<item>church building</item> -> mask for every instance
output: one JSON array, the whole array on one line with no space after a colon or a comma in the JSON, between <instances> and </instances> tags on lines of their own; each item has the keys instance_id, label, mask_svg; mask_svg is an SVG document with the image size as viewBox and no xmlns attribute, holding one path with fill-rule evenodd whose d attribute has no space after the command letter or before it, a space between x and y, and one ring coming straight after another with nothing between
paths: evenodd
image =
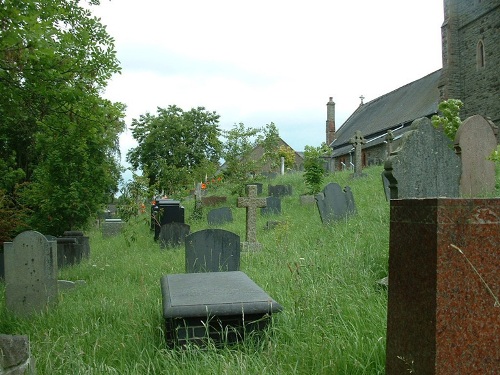
<instances>
[{"instance_id":1,"label":"church building","mask_svg":"<svg viewBox=\"0 0 500 375\"><path fill-rule=\"evenodd\" d=\"M332 97L327 103L326 142L333 149L329 167L332 171L347 168L353 163L354 149L350 142L351 137L359 130L366 141L363 146L362 159L363 165L381 164L386 158L391 149L395 150L402 135L416 118L431 117L438 112L438 104L445 99L459 99L465 104L460 113L462 120L477 113L491 119L495 124L500 125L500 82L499 78L500 64L500 1L496 0L444 0L444 21L441 28L442 40L442 56L443 68L364 104L362 96L360 105L348 119L336 131L335 122L335 104Z\"/></svg>"}]
</instances>

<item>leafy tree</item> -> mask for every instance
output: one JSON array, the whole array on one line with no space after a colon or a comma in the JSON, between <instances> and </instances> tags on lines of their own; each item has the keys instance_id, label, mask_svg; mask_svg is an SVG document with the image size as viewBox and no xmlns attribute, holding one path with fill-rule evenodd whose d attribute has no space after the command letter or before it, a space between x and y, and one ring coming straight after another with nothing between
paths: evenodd
<instances>
[{"instance_id":1,"label":"leafy tree","mask_svg":"<svg viewBox=\"0 0 500 375\"><path fill-rule=\"evenodd\" d=\"M329 149L324 142L320 147L315 147L306 145L304 152L304 170L305 168L304 176L306 184L310 190L309 194L317 194L321 189L321 185L323 181L325 172L323 165L323 161L321 157L328 153Z\"/></svg>"},{"instance_id":2,"label":"leafy tree","mask_svg":"<svg viewBox=\"0 0 500 375\"><path fill-rule=\"evenodd\" d=\"M263 165L269 164L269 167L273 170L280 168L280 154L279 156L280 139L279 132L275 124L272 122L266 125L262 130L262 134L257 138L257 143L263 147L264 153L260 164Z\"/></svg>"},{"instance_id":3,"label":"leafy tree","mask_svg":"<svg viewBox=\"0 0 500 375\"><path fill-rule=\"evenodd\" d=\"M439 104L438 109L441 113L441 115L434 115L431 120L433 125L437 128L441 127L446 135L452 140L454 140L457 131L461 123L461 120L459 114L461 107L462 109L463 104L460 100L456 99L449 99L440 103Z\"/></svg>"},{"instance_id":4,"label":"leafy tree","mask_svg":"<svg viewBox=\"0 0 500 375\"><path fill-rule=\"evenodd\" d=\"M158 192L163 191L169 194L191 185L194 181L198 181L207 174L215 171L220 155L222 144L218 138L220 131L218 127L219 115L215 112L209 112L203 107L194 108L187 112L174 105L170 105L167 109L158 107L156 116L147 113L132 121L132 134L138 143L137 147L130 150L127 155L127 159L135 170L141 169L148 180L149 186L155 186Z\"/></svg>"},{"instance_id":5,"label":"leafy tree","mask_svg":"<svg viewBox=\"0 0 500 375\"><path fill-rule=\"evenodd\" d=\"M98 206L106 201L105 197L116 190L119 175L118 156L118 134L123 128L123 105L115 104L101 98L101 94L111 75L120 71L112 39L104 27L78 0L57 0L46 2L31 0L5 0L0 3L0 156L3 161L0 165L0 186L12 196L18 184L23 184L20 200L29 205L33 213L29 218L30 225L37 230L56 235L65 230L83 226ZM99 5L99 0L90 0L88 4Z\"/></svg>"},{"instance_id":6,"label":"leafy tree","mask_svg":"<svg viewBox=\"0 0 500 375\"><path fill-rule=\"evenodd\" d=\"M295 163L295 153L293 149L289 147L283 145L279 147L278 154L279 158L283 157L284 159L285 168L293 168Z\"/></svg>"}]
</instances>

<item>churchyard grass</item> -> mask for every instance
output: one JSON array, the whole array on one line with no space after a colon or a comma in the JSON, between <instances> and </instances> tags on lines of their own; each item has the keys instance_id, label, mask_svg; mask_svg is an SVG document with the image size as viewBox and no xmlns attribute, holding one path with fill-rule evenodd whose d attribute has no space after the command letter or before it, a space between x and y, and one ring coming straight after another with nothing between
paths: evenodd
<instances>
[{"instance_id":1,"label":"churchyard grass","mask_svg":"<svg viewBox=\"0 0 500 375\"><path fill-rule=\"evenodd\" d=\"M58 305L48 312L25 319L15 317L5 310L4 285L0 282L0 332L8 334L26 334L30 336L32 353L36 360L38 373L46 374L379 374L384 373L385 351L387 290L376 282L387 275L389 232L389 205L384 196L380 174L381 166L364 169L368 177L351 180L347 171L326 176L324 183L335 182L352 188L358 213L348 219L327 225L322 224L316 205L301 205L298 196L308 190L300 173L276 177L271 184L292 184L294 195L282 198L282 215L258 218L257 240L264 246L261 252L241 253L241 269L271 296L285 308L273 316L273 324L260 340L249 339L242 344L220 348L168 350L164 342L160 286L160 276L171 273L184 273L184 250L180 247L161 251L149 229L147 215L128 223L124 234L104 239L97 229L86 231L91 243L91 258L76 266L59 271L59 279L85 280L87 285L60 294ZM245 209L236 208L236 197L228 197L228 203L232 208L234 222L221 226L245 239ZM193 231L207 228L206 220L190 221L194 201L185 199L186 221ZM267 220L282 221L281 225L271 230L263 230ZM221 185L215 194L222 195L226 193Z\"/></svg>"}]
</instances>

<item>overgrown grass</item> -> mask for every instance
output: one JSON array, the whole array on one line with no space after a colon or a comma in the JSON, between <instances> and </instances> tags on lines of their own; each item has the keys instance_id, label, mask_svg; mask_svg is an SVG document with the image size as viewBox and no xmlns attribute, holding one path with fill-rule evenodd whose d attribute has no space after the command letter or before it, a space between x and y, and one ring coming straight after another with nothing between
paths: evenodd
<instances>
[{"instance_id":1,"label":"overgrown grass","mask_svg":"<svg viewBox=\"0 0 500 375\"><path fill-rule=\"evenodd\" d=\"M146 216L128 224L125 234L112 238L103 238L97 229L87 232L91 241L91 258L80 265L60 271L59 279L86 280L87 286L60 294L59 304L48 312L26 319L14 317L5 310L4 285L0 284L0 332L8 334L26 334L30 336L32 350L39 374L375 374L384 373L387 291L375 282L387 275L389 231L389 206L384 197L380 175L382 168L366 169L367 178L350 180L348 172L331 174L326 180L351 186L359 214L346 220L328 225L322 225L316 205L300 206L298 195L307 191L301 174L286 175L273 180L272 184L284 183L293 185L294 196L282 198L282 216L259 217L257 237L264 250L254 253L242 253L241 269L277 301L284 306L284 311L274 315L271 327L262 339L220 349L210 348L206 350L168 350L164 342L160 286L161 275L184 272L184 248L163 250L155 243ZM245 238L245 210L236 208L236 196L229 199L235 221L222 227ZM186 220L192 231L207 228L206 220L190 221L194 201L185 200ZM263 229L267 220L278 220L284 223L272 231ZM219 188L217 195L224 193L224 188Z\"/></svg>"}]
</instances>

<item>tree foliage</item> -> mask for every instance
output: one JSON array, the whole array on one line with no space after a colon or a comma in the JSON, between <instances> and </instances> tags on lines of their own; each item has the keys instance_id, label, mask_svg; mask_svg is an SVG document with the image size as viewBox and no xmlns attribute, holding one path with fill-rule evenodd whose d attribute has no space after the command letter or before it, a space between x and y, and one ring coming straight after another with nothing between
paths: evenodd
<instances>
[{"instance_id":1,"label":"tree foliage","mask_svg":"<svg viewBox=\"0 0 500 375\"><path fill-rule=\"evenodd\" d=\"M463 105L461 101L457 99L448 99L439 103L438 109L441 115L434 115L431 120L433 125L437 128L441 127L446 135L453 141L461 123L459 112Z\"/></svg>"},{"instance_id":2,"label":"tree foliage","mask_svg":"<svg viewBox=\"0 0 500 375\"><path fill-rule=\"evenodd\" d=\"M28 220L33 228L45 233L58 234L65 230L82 227L90 216L116 191L119 175L118 150L118 135L123 129L124 106L101 98L101 94L112 74L119 72L119 65L114 48L113 40L99 20L92 15L88 7L81 7L79 0L56 0L49 2L30 0L4 0L0 5L0 154L1 158L0 169L0 186L13 196L18 185L23 184L19 199L33 211ZM97 6L97 0L88 2Z\"/></svg>"},{"instance_id":3,"label":"tree foliage","mask_svg":"<svg viewBox=\"0 0 500 375\"><path fill-rule=\"evenodd\" d=\"M330 151L325 142L321 146L317 147L306 145L304 152L304 170L305 168L304 177L305 181L310 190L309 193L312 194L317 194L321 189L321 185L323 181L325 172L323 165L323 161L321 157L329 153Z\"/></svg>"},{"instance_id":4,"label":"tree foliage","mask_svg":"<svg viewBox=\"0 0 500 375\"><path fill-rule=\"evenodd\" d=\"M192 185L194 181L199 181L207 174L213 174L218 164L222 145L219 139L220 131L218 127L219 115L215 112L209 112L203 107L194 108L186 112L173 104L166 109L158 107L156 116L149 113L132 120L132 134L138 143L137 147L130 150L127 155L127 159L135 170L141 169L143 173L148 179L149 186L155 186L158 192L162 191L171 194L178 190Z\"/></svg>"}]
</instances>

